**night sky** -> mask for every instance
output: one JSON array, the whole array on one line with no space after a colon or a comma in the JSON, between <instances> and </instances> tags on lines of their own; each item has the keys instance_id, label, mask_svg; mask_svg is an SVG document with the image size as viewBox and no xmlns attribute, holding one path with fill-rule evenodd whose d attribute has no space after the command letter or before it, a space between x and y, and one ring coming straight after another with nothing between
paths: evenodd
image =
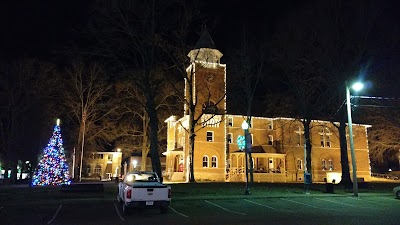
<instances>
[{"instance_id":1,"label":"night sky","mask_svg":"<svg viewBox=\"0 0 400 225\"><path fill-rule=\"evenodd\" d=\"M48 55L53 50L68 43L72 40L78 38L76 30L85 25L88 17L88 4L93 1L83 0L53 1L49 0L33 1L25 0L2 2L0 10L0 22L3 32L0 38L1 56L8 58L12 57L27 56L40 57ZM260 23L273 29L274 23L281 17L308 1L281 0L281 1L264 3L264 1L258 1L250 0L243 4L243 1L214 1L208 0L206 1L200 1L201 13L210 16L205 23L210 24L208 27L213 38L216 43L218 48L223 51L231 45L237 45L235 37L239 35L244 25L255 34L258 34L257 29Z\"/></svg>"},{"instance_id":2,"label":"night sky","mask_svg":"<svg viewBox=\"0 0 400 225\"><path fill-rule=\"evenodd\" d=\"M43 0L39 1L18 0L1 2L0 13L0 23L3 32L0 38L0 57L6 60L24 57L43 58L53 58L54 52L69 45L73 42L79 42L80 38L78 30L82 29L88 21L89 13L89 5L94 0L67 0L59 1ZM301 17L300 11L313 6L317 1L308 0L304 1L292 0L270 1L258 1L254 0L240 1L220 0L222 1L205 0L200 2L200 11L204 17L204 21L217 47L224 55L221 62L226 63L226 59L231 55L232 51L240 47L240 39L242 35L243 28L247 29L252 39L267 40L275 34L281 23L289 17ZM391 68L400 57L400 49L399 45L400 35L398 5L398 1L370 1L378 6L380 10L375 22L376 24L371 31L371 46L379 49L374 56L366 59L370 64L367 76L374 74L379 74L381 80L385 82L390 81L393 77L392 73L386 72L389 63ZM398 90L386 89L387 93L392 96L396 95ZM357 7L358 2L369 2L367 1L342 1L351 3L353 7ZM200 33L202 27L198 27L197 32ZM386 44L388 40L392 40L391 44ZM192 40L193 46L197 40ZM385 94L376 92L381 95Z\"/></svg>"},{"instance_id":3,"label":"night sky","mask_svg":"<svg viewBox=\"0 0 400 225\"><path fill-rule=\"evenodd\" d=\"M0 40L1 56L7 58L19 57L23 56L32 57L42 57L46 56L54 49L66 44L76 36L74 30L86 22L88 10L88 1L82 0L56 1L46 0L36 1L22 0L15 1L4 1L0 7L0 23L3 31Z\"/></svg>"}]
</instances>

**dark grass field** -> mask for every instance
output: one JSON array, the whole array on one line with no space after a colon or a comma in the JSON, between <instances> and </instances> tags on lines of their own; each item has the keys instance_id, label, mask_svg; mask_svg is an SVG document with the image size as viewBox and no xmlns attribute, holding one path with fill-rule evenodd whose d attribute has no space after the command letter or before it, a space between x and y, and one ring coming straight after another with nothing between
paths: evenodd
<instances>
[{"instance_id":1,"label":"dark grass field","mask_svg":"<svg viewBox=\"0 0 400 225\"><path fill-rule=\"evenodd\" d=\"M245 183L187 183L185 184L171 184L174 195L179 197L200 195L208 196L219 195L243 195L245 188ZM296 194L301 194L306 192L306 186L302 183L254 183L248 186L252 195L275 195ZM375 182L377 183L363 183L359 184L359 193L392 193L392 189L397 186L400 186L400 182L394 183L383 182L385 183ZM310 194L317 193L326 193L327 189L326 184L313 184L309 186L308 191ZM338 184L334 186L334 193L341 194L351 193L352 190L345 190L343 186Z\"/></svg>"},{"instance_id":2,"label":"dark grass field","mask_svg":"<svg viewBox=\"0 0 400 225\"><path fill-rule=\"evenodd\" d=\"M60 186L47 186L43 187L39 186L31 187L25 184L13 185L0 185L0 204L23 201L35 201L68 199L91 198L114 199L117 192L117 183L113 182L101 182L96 183L93 182L89 183L79 183L75 184L74 188L67 189ZM181 184L167 184L172 187L173 197L186 198L204 196L204 197L221 196L240 196L244 194L245 187L245 183L185 183ZM283 196L291 194L301 194L306 192L306 186L302 183L254 183L249 185L249 189L252 196ZM359 193L391 194L394 187L400 186L399 182L376 182L372 183L365 183L359 184ZM326 193L327 189L326 184L311 184L307 192L311 194L319 194ZM333 186L335 194L347 194L352 193L352 190L346 190L339 184Z\"/></svg>"}]
</instances>

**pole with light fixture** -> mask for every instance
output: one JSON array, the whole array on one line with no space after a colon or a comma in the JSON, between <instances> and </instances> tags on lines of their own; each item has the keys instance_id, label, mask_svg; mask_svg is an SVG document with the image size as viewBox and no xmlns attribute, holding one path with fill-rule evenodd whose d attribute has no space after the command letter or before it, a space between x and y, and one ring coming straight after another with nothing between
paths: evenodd
<instances>
[{"instance_id":1,"label":"pole with light fixture","mask_svg":"<svg viewBox=\"0 0 400 225\"><path fill-rule=\"evenodd\" d=\"M244 131L245 145L244 149L245 157L245 170L246 174L245 179L245 190L244 194L247 195L251 194L250 193L248 185L248 174L249 170L248 165L248 150L249 152L248 145L248 131L249 125L246 120L244 120L241 126Z\"/></svg>"},{"instance_id":2,"label":"pole with light fixture","mask_svg":"<svg viewBox=\"0 0 400 225\"><path fill-rule=\"evenodd\" d=\"M346 100L347 106L348 124L350 147L352 161L352 165L353 185L353 192L355 197L358 197L358 192L357 171L356 160L354 144L353 133L352 125L351 106L351 101L350 88L346 82ZM358 82L351 86L355 91L359 91L363 88L363 84Z\"/></svg>"},{"instance_id":3,"label":"pole with light fixture","mask_svg":"<svg viewBox=\"0 0 400 225\"><path fill-rule=\"evenodd\" d=\"M82 117L82 122L83 126L82 131L82 135L81 152L80 164L79 177L79 182L83 181L82 180L82 171L83 161L84 149L85 137L86 121L86 110L84 110Z\"/></svg>"}]
</instances>

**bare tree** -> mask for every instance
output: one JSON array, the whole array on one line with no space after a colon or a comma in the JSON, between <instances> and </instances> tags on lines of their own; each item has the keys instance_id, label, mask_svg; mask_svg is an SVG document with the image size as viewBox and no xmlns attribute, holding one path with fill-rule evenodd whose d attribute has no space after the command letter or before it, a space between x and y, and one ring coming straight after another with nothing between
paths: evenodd
<instances>
[{"instance_id":1,"label":"bare tree","mask_svg":"<svg viewBox=\"0 0 400 225\"><path fill-rule=\"evenodd\" d=\"M373 127L369 133L370 143L370 156L372 161L378 164L382 164L386 160L398 160L398 156L400 147L399 140L400 128L399 130L400 125L398 119L399 113L391 111L390 112L386 111L385 116L374 116L372 121ZM390 113L394 117L387 117Z\"/></svg>"},{"instance_id":2,"label":"bare tree","mask_svg":"<svg viewBox=\"0 0 400 225\"><path fill-rule=\"evenodd\" d=\"M295 82L299 86L303 86L309 94L303 95L296 94L296 100L300 100L302 109L300 115L304 118L305 134L307 133L307 125L309 118L324 118L332 120L339 120L340 125L333 124L339 129L341 150L342 182L347 189L351 183L349 171L346 131L347 119L346 111L337 109L345 109L342 104L345 98L345 81L352 81L363 71L367 68L365 64L368 53L369 36L374 25L378 9L371 0L356 6L349 2L341 1L335 2L320 2L314 5L308 5L298 12L301 16L291 17L293 30L298 32L291 32L290 24L283 26L289 29L288 35L284 35L284 42L277 51L291 49L291 54L281 54L288 62L292 62L290 68L297 70L299 74L309 74L313 76L302 77ZM309 105L300 99L308 99ZM336 116L328 117L329 111ZM304 91L295 91L299 94ZM276 38L282 38L278 34Z\"/></svg>"},{"instance_id":3,"label":"bare tree","mask_svg":"<svg viewBox=\"0 0 400 225\"><path fill-rule=\"evenodd\" d=\"M349 83L359 79L363 79L364 73L368 73L368 62L375 47L370 46L370 39L373 32L372 30L376 23L376 18L379 13L379 7L372 1L366 1L356 6L344 1L340 1L323 4L319 13L325 12L331 15L320 21L315 25L320 29L316 33L318 47L325 53L319 58L320 64L327 75L326 77L331 85L328 86L331 96L327 101L327 109L331 110L334 114L329 119L339 132L339 136L341 153L342 177L341 182L347 190L351 190L351 183L346 134L347 124L347 114L345 104L346 82ZM347 9L352 9L350 13L346 13ZM339 125L332 122L339 121Z\"/></svg>"},{"instance_id":4,"label":"bare tree","mask_svg":"<svg viewBox=\"0 0 400 225\"><path fill-rule=\"evenodd\" d=\"M160 86L163 82L163 76L159 76L160 70L156 69L162 67L161 59L163 55L160 46L162 43L162 33L171 32L168 30L170 21L165 19L170 14L170 10L175 10L172 2L152 0L153 1L119 1L107 2L97 1L93 11L93 16L89 28L90 37L94 37L97 43L88 53L108 60L113 67L113 71L118 74L123 74L125 80L131 80L140 90L144 97L145 108L148 116L150 129L150 152L154 171L161 177L161 167L159 155L158 144L159 120L157 112L157 104L155 101Z\"/></svg>"},{"instance_id":5,"label":"bare tree","mask_svg":"<svg viewBox=\"0 0 400 225\"><path fill-rule=\"evenodd\" d=\"M248 38L246 27L243 27L243 35L240 49L235 54L232 61L234 66L231 76L231 80L235 82L240 81L239 84L234 85L240 90L234 92L235 99L236 99L246 115L244 119L251 127L250 123L254 106L253 101L261 79L265 77L264 65L266 64L265 57L267 44ZM253 162L251 154L251 149L246 149L245 154L248 154L249 162L245 162L248 165L250 177L250 182L253 183ZM248 138L248 130L245 130L245 138ZM252 140L246 140L247 143Z\"/></svg>"},{"instance_id":6,"label":"bare tree","mask_svg":"<svg viewBox=\"0 0 400 225\"><path fill-rule=\"evenodd\" d=\"M312 149L310 137L310 125L312 120L321 116L327 95L327 88L329 85L324 77L325 73L319 65L318 58L320 53L320 49L312 47L313 43L316 38L311 26L305 18L308 18L310 12L305 10L302 16L303 20L299 20L298 17L293 17L281 24L279 29L273 40L273 44L277 47L273 49L272 60L276 65L280 65L280 73L277 75L281 77L280 80L286 87L293 100L294 116L303 123L306 156L305 165L305 172L311 174L311 153ZM293 19L296 19L296 23L293 23Z\"/></svg>"},{"instance_id":7,"label":"bare tree","mask_svg":"<svg viewBox=\"0 0 400 225\"><path fill-rule=\"evenodd\" d=\"M51 111L46 107L44 91L48 89L42 79L46 74L45 70L42 70L40 64L35 60L25 59L20 61L10 62L1 62L0 67L0 76L1 80L0 85L0 158L6 162L1 166L6 170L11 169L11 174L10 181L15 182L17 178L17 164L18 160L30 160L34 166L36 159L36 153L42 145L41 141L43 133L41 128L45 125Z\"/></svg>"},{"instance_id":8,"label":"bare tree","mask_svg":"<svg viewBox=\"0 0 400 225\"><path fill-rule=\"evenodd\" d=\"M109 103L114 99L110 95L111 85L107 82L104 70L99 64L93 63L86 65L83 61L73 62L71 67L66 70L64 77L62 81L65 85L65 91L61 93L61 98L64 105L67 110L68 115L79 128L79 136L77 149L80 149L80 175L81 177L82 163L84 155L90 153L88 152L98 151L104 147L103 144L108 140L104 137L107 130L104 121L116 107ZM85 152L84 148L89 149L89 151Z\"/></svg>"},{"instance_id":9,"label":"bare tree","mask_svg":"<svg viewBox=\"0 0 400 225\"><path fill-rule=\"evenodd\" d=\"M149 129L150 131L149 121L149 117L146 111L146 108L144 95L141 90L133 83L122 83L120 89L122 98L121 103L121 116L125 122L123 122L124 132L120 133L122 140L118 143L130 142L134 141L134 147L141 149L142 160L141 161L141 168L144 172L147 167L147 158L150 148ZM172 104L170 99L174 97L173 93L166 84L160 85L159 92L155 99L157 112L160 117L166 117L170 112L170 104ZM159 141L159 150L163 151L165 147L166 130L166 126L164 122L160 122L158 131Z\"/></svg>"}]
</instances>

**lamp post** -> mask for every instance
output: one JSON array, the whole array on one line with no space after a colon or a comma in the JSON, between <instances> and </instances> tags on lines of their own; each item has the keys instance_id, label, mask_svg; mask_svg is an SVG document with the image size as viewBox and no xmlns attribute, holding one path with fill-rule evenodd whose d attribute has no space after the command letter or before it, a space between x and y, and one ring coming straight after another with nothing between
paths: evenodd
<instances>
[{"instance_id":1,"label":"lamp post","mask_svg":"<svg viewBox=\"0 0 400 225\"><path fill-rule=\"evenodd\" d=\"M352 162L352 166L353 184L353 192L355 197L358 197L358 190L357 173L356 175L357 170L354 145L353 133L352 124L351 107L351 103L350 88L346 82L346 101L347 105L348 123L349 136L350 142L350 146ZM361 90L364 86L360 83L356 83L350 87L356 91Z\"/></svg>"},{"instance_id":2,"label":"lamp post","mask_svg":"<svg viewBox=\"0 0 400 225\"><path fill-rule=\"evenodd\" d=\"M244 194L247 195L251 194L250 193L248 185L248 174L249 170L248 165L248 136L248 131L249 125L246 120L244 120L241 126L244 131L245 143L244 151L245 155L245 170L246 174L245 179L245 190Z\"/></svg>"},{"instance_id":3,"label":"lamp post","mask_svg":"<svg viewBox=\"0 0 400 225\"><path fill-rule=\"evenodd\" d=\"M86 121L86 110L84 110L82 117L83 128L82 132L82 136L81 153L80 163L79 178L79 182L83 181L82 180L82 169L83 159L84 149L85 137Z\"/></svg>"}]
</instances>

